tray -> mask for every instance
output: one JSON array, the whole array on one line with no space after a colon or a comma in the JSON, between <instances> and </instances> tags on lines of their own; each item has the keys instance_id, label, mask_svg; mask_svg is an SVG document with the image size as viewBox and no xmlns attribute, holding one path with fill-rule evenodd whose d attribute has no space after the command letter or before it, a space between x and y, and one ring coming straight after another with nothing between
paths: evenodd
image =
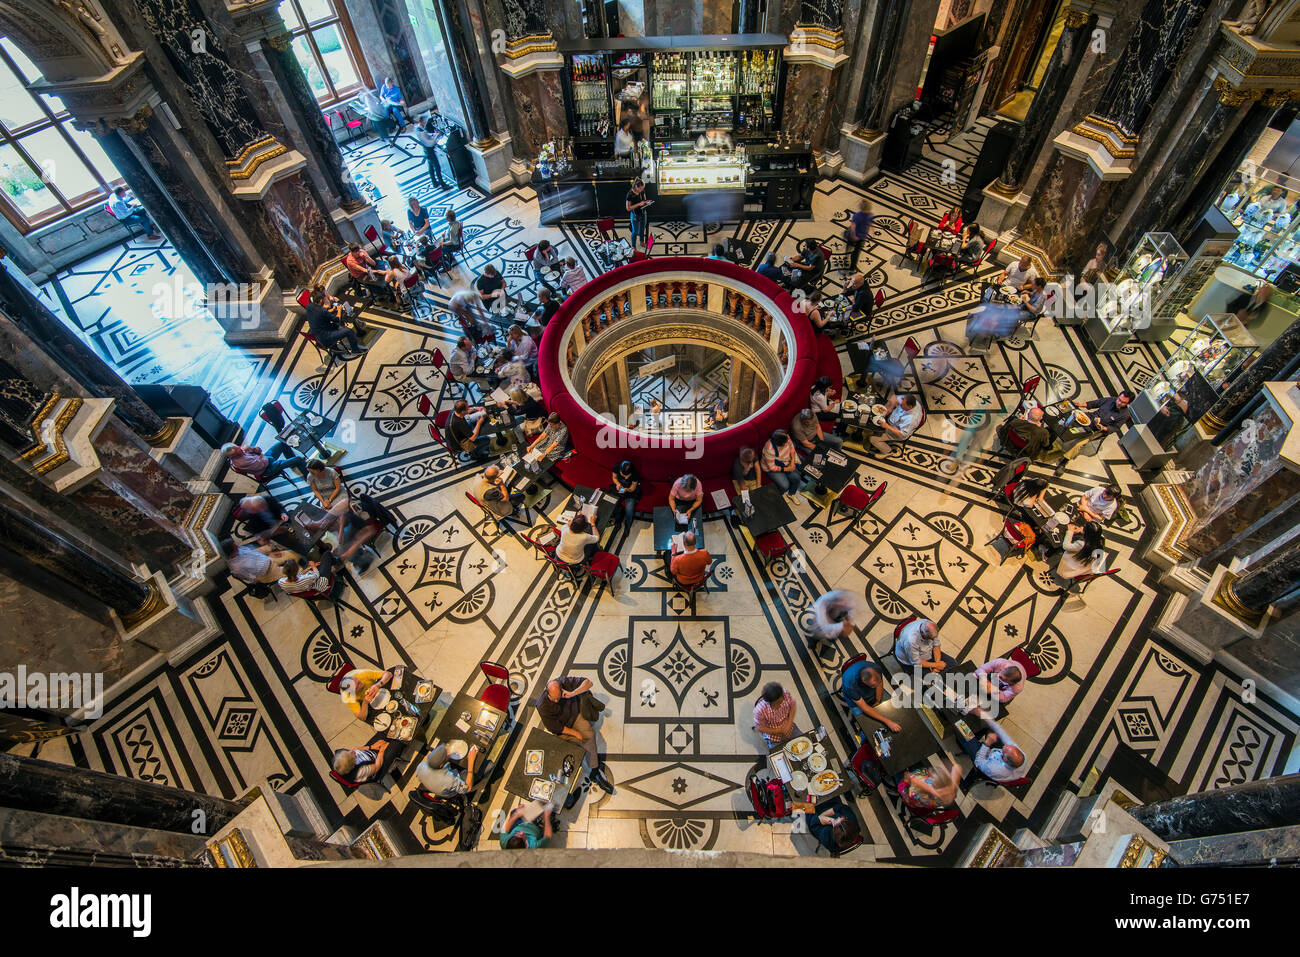
<instances>
[{"instance_id":1,"label":"tray","mask_svg":"<svg viewBox=\"0 0 1300 957\"><path fill-rule=\"evenodd\" d=\"M524 775L537 775L542 772L544 760L544 751L535 749L527 751L525 760Z\"/></svg>"}]
</instances>

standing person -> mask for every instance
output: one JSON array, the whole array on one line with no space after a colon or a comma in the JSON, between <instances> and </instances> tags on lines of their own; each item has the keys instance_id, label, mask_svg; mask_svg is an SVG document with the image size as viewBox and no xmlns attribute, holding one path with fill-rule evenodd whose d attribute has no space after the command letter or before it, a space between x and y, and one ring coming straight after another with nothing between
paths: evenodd
<instances>
[{"instance_id":1,"label":"standing person","mask_svg":"<svg viewBox=\"0 0 1300 957\"><path fill-rule=\"evenodd\" d=\"M626 197L625 203L630 219L630 229L633 241L633 249L637 247L638 242L643 246L648 246L648 220L647 209L654 202L646 196L644 180L638 177L633 180L631 187Z\"/></svg>"},{"instance_id":2,"label":"standing person","mask_svg":"<svg viewBox=\"0 0 1300 957\"><path fill-rule=\"evenodd\" d=\"M811 635L814 641L832 643L841 638L847 638L851 636L856 627L852 617L854 606L853 594L845 590L837 589L826 592L815 601L812 607L812 620Z\"/></svg>"},{"instance_id":3,"label":"standing person","mask_svg":"<svg viewBox=\"0 0 1300 957\"><path fill-rule=\"evenodd\" d=\"M548 681L536 703L540 720L547 731L582 744L589 770L589 780L611 794L615 789L608 780L606 764L599 758L593 724L604 712L604 706L591 695L592 683L591 679L566 676Z\"/></svg>"},{"instance_id":4,"label":"standing person","mask_svg":"<svg viewBox=\"0 0 1300 957\"><path fill-rule=\"evenodd\" d=\"M864 198L860 202L856 211L851 214L849 225L845 228L844 236L845 242L851 249L850 259L847 271L851 273L856 271L857 263L864 245L869 237L869 231L874 219L868 201Z\"/></svg>"},{"instance_id":5,"label":"standing person","mask_svg":"<svg viewBox=\"0 0 1300 957\"><path fill-rule=\"evenodd\" d=\"M448 304L452 314L467 332L472 331L477 341L489 341L496 338L497 329L487 317L483 310L482 298L475 290L459 289L449 299Z\"/></svg>"},{"instance_id":6,"label":"standing person","mask_svg":"<svg viewBox=\"0 0 1300 957\"><path fill-rule=\"evenodd\" d=\"M137 203L127 198L127 190L125 186L118 186L114 190L107 204L110 213L118 221L128 226L135 225L146 230L146 238L152 241L163 239L147 212Z\"/></svg>"},{"instance_id":7,"label":"standing person","mask_svg":"<svg viewBox=\"0 0 1300 957\"><path fill-rule=\"evenodd\" d=\"M781 743L799 734L795 724L797 704L792 694L775 681L764 685L759 701L755 705L753 713L755 726L760 732L769 748L775 744Z\"/></svg>"},{"instance_id":8,"label":"standing person","mask_svg":"<svg viewBox=\"0 0 1300 957\"><path fill-rule=\"evenodd\" d=\"M621 525L626 524L630 527L635 517L636 506L638 502L641 479L639 471L633 462L625 460L612 472L609 490L618 496L621 508L616 508L614 516L614 526L615 532Z\"/></svg>"},{"instance_id":9,"label":"standing person","mask_svg":"<svg viewBox=\"0 0 1300 957\"><path fill-rule=\"evenodd\" d=\"M438 133L432 111L428 111L417 124L415 134L416 139L424 150L431 182L439 188L445 190L450 188L443 178L437 155L437 149Z\"/></svg>"},{"instance_id":10,"label":"standing person","mask_svg":"<svg viewBox=\"0 0 1300 957\"><path fill-rule=\"evenodd\" d=\"M618 130L615 136L614 147L614 157L629 157L635 144L632 133L632 118L625 115L620 121Z\"/></svg>"}]
</instances>

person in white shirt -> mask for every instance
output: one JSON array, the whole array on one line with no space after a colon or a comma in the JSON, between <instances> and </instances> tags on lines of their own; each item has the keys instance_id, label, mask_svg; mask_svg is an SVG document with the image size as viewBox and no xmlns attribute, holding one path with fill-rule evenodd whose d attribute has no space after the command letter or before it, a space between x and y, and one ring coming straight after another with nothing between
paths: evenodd
<instances>
[{"instance_id":1,"label":"person in white shirt","mask_svg":"<svg viewBox=\"0 0 1300 957\"><path fill-rule=\"evenodd\" d=\"M458 339L456 346L449 359L449 365L454 376L458 379L467 379L473 376L476 363L476 356L473 346L468 337L463 336Z\"/></svg>"},{"instance_id":2,"label":"person in white shirt","mask_svg":"<svg viewBox=\"0 0 1300 957\"><path fill-rule=\"evenodd\" d=\"M1007 267L997 280L997 285L1007 285L1021 291L1027 291L1026 287L1036 279L1039 275L1037 271L1032 265L1030 257L1026 255L1021 257L1017 262Z\"/></svg>"},{"instance_id":3,"label":"person in white shirt","mask_svg":"<svg viewBox=\"0 0 1300 957\"><path fill-rule=\"evenodd\" d=\"M484 314L481 299L476 291L463 289L454 293L449 300L449 307L453 316L465 326L474 330L476 335L482 339L495 338L496 328Z\"/></svg>"},{"instance_id":4,"label":"person in white shirt","mask_svg":"<svg viewBox=\"0 0 1300 957\"><path fill-rule=\"evenodd\" d=\"M885 434L871 437L870 445L883 454L888 454L890 450L886 436L904 440L913 433L921 422L922 414L915 396L908 394L894 395L888 402L883 429Z\"/></svg>"},{"instance_id":5,"label":"person in white shirt","mask_svg":"<svg viewBox=\"0 0 1300 957\"><path fill-rule=\"evenodd\" d=\"M919 667L923 669L937 671L942 670L954 660L941 653L938 629L933 621L917 618L903 626L899 633L894 650L895 656L901 665L908 669Z\"/></svg>"},{"instance_id":6,"label":"person in white shirt","mask_svg":"<svg viewBox=\"0 0 1300 957\"><path fill-rule=\"evenodd\" d=\"M114 218L125 225L134 225L145 229L149 240L158 240L163 238L156 228L151 219L142 207L128 199L126 189L123 185L115 188L111 197L108 201L108 209Z\"/></svg>"},{"instance_id":7,"label":"person in white shirt","mask_svg":"<svg viewBox=\"0 0 1300 957\"><path fill-rule=\"evenodd\" d=\"M507 338L506 347L509 353L521 361L526 363L534 359L536 352L536 344L531 336L527 335L520 325L511 325Z\"/></svg>"},{"instance_id":8,"label":"person in white shirt","mask_svg":"<svg viewBox=\"0 0 1300 957\"><path fill-rule=\"evenodd\" d=\"M583 267L572 256L565 260L566 269L561 278L560 283L565 296L571 295L589 280Z\"/></svg>"},{"instance_id":9,"label":"person in white shirt","mask_svg":"<svg viewBox=\"0 0 1300 957\"><path fill-rule=\"evenodd\" d=\"M1099 523L1092 521L1086 521L1081 525L1071 523L1067 529L1067 533L1062 542L1062 552L1055 571L1056 577L1068 581L1093 572L1094 553L1102 547L1103 540Z\"/></svg>"},{"instance_id":10,"label":"person in white shirt","mask_svg":"<svg viewBox=\"0 0 1300 957\"><path fill-rule=\"evenodd\" d=\"M445 744L440 744L428 753L423 761L417 766L416 773L423 791L432 796L448 798L463 794L473 789L475 766L477 762L478 750L477 746L472 746L462 761L467 771L463 774L453 765Z\"/></svg>"},{"instance_id":11,"label":"person in white shirt","mask_svg":"<svg viewBox=\"0 0 1300 957\"><path fill-rule=\"evenodd\" d=\"M1005 782L1017 780L1026 776L1026 760L1024 752L995 720L986 717L985 723L990 731L967 740L958 736L959 744L973 760L975 768L994 781ZM975 782L973 777L962 779L963 791Z\"/></svg>"},{"instance_id":12,"label":"person in white shirt","mask_svg":"<svg viewBox=\"0 0 1300 957\"><path fill-rule=\"evenodd\" d=\"M248 545L238 545L231 539L224 539L220 544L227 561L228 570L233 577L247 584L268 584L278 580L282 574L282 564L291 555L270 545L255 547Z\"/></svg>"},{"instance_id":13,"label":"person in white shirt","mask_svg":"<svg viewBox=\"0 0 1300 957\"><path fill-rule=\"evenodd\" d=\"M600 533L590 523L584 514L580 512L574 516L569 526L561 531L560 539L555 550L556 558L569 564L582 564L590 561L599 549Z\"/></svg>"},{"instance_id":14,"label":"person in white shirt","mask_svg":"<svg viewBox=\"0 0 1300 957\"><path fill-rule=\"evenodd\" d=\"M1079 511L1086 520L1097 522L1106 522L1114 516L1118 508L1121 493L1116 485L1094 486L1083 494L1077 503Z\"/></svg>"},{"instance_id":15,"label":"person in white shirt","mask_svg":"<svg viewBox=\"0 0 1300 957\"><path fill-rule=\"evenodd\" d=\"M631 130L632 122L630 118L624 118L621 122L615 137L614 152L615 157L625 157L631 154L634 144L634 140Z\"/></svg>"},{"instance_id":16,"label":"person in white shirt","mask_svg":"<svg viewBox=\"0 0 1300 957\"><path fill-rule=\"evenodd\" d=\"M497 370L497 374L500 379L500 386L509 392L519 389L524 389L532 381L529 371L525 362L518 358L513 357L508 361L502 364Z\"/></svg>"},{"instance_id":17,"label":"person in white shirt","mask_svg":"<svg viewBox=\"0 0 1300 957\"><path fill-rule=\"evenodd\" d=\"M329 543L323 543L319 546L322 559L318 562L308 562L303 566L295 559L290 559L284 562L283 567L284 576L277 582L283 592L292 595L319 597L325 590L332 580L332 571L336 560Z\"/></svg>"}]
</instances>

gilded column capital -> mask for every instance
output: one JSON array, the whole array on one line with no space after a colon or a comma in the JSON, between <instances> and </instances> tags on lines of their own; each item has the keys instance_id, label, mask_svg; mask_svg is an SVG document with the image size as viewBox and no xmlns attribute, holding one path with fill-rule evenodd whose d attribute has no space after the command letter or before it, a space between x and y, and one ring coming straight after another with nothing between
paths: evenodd
<instances>
[{"instance_id":1,"label":"gilded column capital","mask_svg":"<svg viewBox=\"0 0 1300 957\"><path fill-rule=\"evenodd\" d=\"M271 35L267 37L266 42L272 48L278 51L284 51L290 49L292 38L292 34L286 30L285 32Z\"/></svg>"},{"instance_id":2,"label":"gilded column capital","mask_svg":"<svg viewBox=\"0 0 1300 957\"><path fill-rule=\"evenodd\" d=\"M1089 19L1089 14L1085 12L1075 9L1070 9L1066 11L1065 23L1066 27L1073 28L1080 28L1086 25Z\"/></svg>"},{"instance_id":3,"label":"gilded column capital","mask_svg":"<svg viewBox=\"0 0 1300 957\"><path fill-rule=\"evenodd\" d=\"M1293 103L1300 102L1300 88L1291 90L1272 90L1264 91L1260 101L1263 105L1273 108L1279 108Z\"/></svg>"},{"instance_id":4,"label":"gilded column capital","mask_svg":"<svg viewBox=\"0 0 1300 957\"><path fill-rule=\"evenodd\" d=\"M1241 89L1233 85L1224 76L1216 76L1213 82L1213 88L1220 103L1228 106L1237 107L1259 99L1265 91L1256 89Z\"/></svg>"},{"instance_id":5,"label":"gilded column capital","mask_svg":"<svg viewBox=\"0 0 1300 957\"><path fill-rule=\"evenodd\" d=\"M146 104L129 116L101 120L105 131L119 130L125 134L135 136L145 131L153 114L153 108Z\"/></svg>"}]
</instances>

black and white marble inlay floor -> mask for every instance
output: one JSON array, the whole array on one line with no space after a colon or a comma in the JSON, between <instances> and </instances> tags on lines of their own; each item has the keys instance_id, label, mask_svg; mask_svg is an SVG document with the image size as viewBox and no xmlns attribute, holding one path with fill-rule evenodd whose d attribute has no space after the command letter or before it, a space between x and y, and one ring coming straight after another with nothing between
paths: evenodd
<instances>
[{"instance_id":1,"label":"black and white marble inlay floor","mask_svg":"<svg viewBox=\"0 0 1300 957\"><path fill-rule=\"evenodd\" d=\"M324 687L340 666L411 664L452 692L481 690L480 659L500 661L520 677L526 705L553 674L589 676L610 710L597 727L617 791L586 793L556 841L571 847L658 847L811 855L813 843L786 823L758 826L745 816L744 778L761 762L762 740L752 729L752 705L763 683L777 680L796 694L800 728L824 724L848 748L846 715L836 692L841 661L861 651L885 659L896 623L915 612L938 621L948 653L980 662L1021 645L1042 670L1017 702L1006 726L1028 752L1032 782L1023 793L962 796L958 821L926 833L904 828L894 802L881 794L857 801L869 838L860 853L881 859L951 864L980 822L997 821L1005 833L1041 823L1064 791L1078 788L1123 746L1184 791L1209 788L1296 770L1297 717L1263 695L1243 696L1238 676L1187 659L1152 636L1150 626L1162 603L1136 553L1148 530L1137 506L1108 533L1121 573L1090 588L1083 601L1056 596L1042 566L1003 562L987 544L1001 523L985 492L1001 460L982 447L958 470L949 459L954 434L980 417L1015 407L1020 383L1041 373L1053 398L1092 397L1143 384L1167 350L1137 343L1116 354L1096 355L1073 330L1041 325L1034 338L1010 338L980 357L966 354L963 324L978 295L972 281L927 285L898 257L908 219L936 220L959 196L965 182L943 183L944 156L967 168L978 149L978 133L937 146L913 172L883 175L864 190L838 180L819 183L811 221L755 220L739 225L655 224L656 251L704 255L725 234L785 255L807 236L833 249L833 269L845 261L840 225L865 194L879 213L860 266L887 297L874 326L896 355L909 335L924 347L910 370L931 414L909 445L880 458L849 448L862 487L889 486L875 509L860 521L803 500L789 529L797 549L764 565L730 524L707 522L706 545L716 558L709 592L688 600L670 586L643 522L613 543L626 571L614 590L565 580L482 517L464 495L475 472L432 442L415 405L424 390L439 391L430 351L449 348L459 332L439 320L451 292L492 260L517 288L526 275L523 250L545 235L596 273L594 223L541 229L531 188L435 195L417 151L405 158L371 142L350 151L350 160L383 191L382 215L399 218L407 194L454 206L466 226L466 267L434 295L434 320L375 314L383 335L370 355L324 382L315 352L299 340L281 349L232 349L194 316L161 315L140 325L140 290L184 269L170 249L125 249L59 276L49 298L131 381L193 381L206 386L257 442L270 438L255 411L268 398L338 417L348 483L381 498L403 521L395 541L382 540L381 558L331 605L256 600L223 582L213 600L226 634L190 661L146 675L85 735L43 746L41 757L232 796L261 781L288 793L306 789L333 825L385 819L409 837L409 848L446 849L406 797L418 757L411 749L391 792L370 785L346 795L326 775L331 749L363 743L370 733ZM867 610L858 633L845 646L813 653L804 637L813 600L830 587L852 589ZM1094 458L1078 458L1053 485L1076 495L1105 479L1133 494L1141 481L1111 442ZM506 760L512 765L536 713L525 705ZM491 813L514 805L497 782L486 804Z\"/></svg>"}]
</instances>

